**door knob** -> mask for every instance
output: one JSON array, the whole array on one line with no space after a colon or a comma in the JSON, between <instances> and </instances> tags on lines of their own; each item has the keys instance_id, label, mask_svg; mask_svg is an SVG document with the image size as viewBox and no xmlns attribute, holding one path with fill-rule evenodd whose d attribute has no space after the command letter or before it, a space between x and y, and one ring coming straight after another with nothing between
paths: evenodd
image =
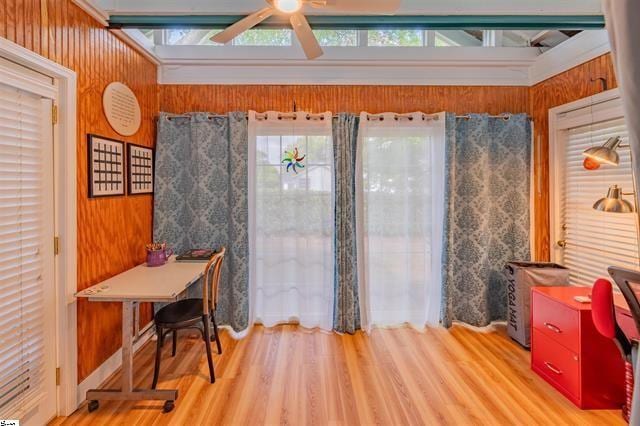
<instances>
[{"instance_id":1,"label":"door knob","mask_svg":"<svg viewBox=\"0 0 640 426\"><path fill-rule=\"evenodd\" d=\"M557 245L562 248L566 247L567 243L566 240L562 239L564 240L559 240L557 241Z\"/></svg>"}]
</instances>

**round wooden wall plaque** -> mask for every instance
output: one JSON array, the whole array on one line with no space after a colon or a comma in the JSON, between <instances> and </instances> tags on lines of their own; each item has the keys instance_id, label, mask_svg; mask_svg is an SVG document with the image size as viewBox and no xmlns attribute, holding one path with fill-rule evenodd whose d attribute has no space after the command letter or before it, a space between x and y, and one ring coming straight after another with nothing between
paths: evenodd
<instances>
[{"instance_id":1,"label":"round wooden wall plaque","mask_svg":"<svg viewBox=\"0 0 640 426\"><path fill-rule=\"evenodd\" d=\"M106 118L113 129L119 134L125 136L130 136L134 134L139 130L141 123L141 111L139 103L134 93L129 87L122 83L118 82L112 82L106 88L103 95L103 107Z\"/></svg>"}]
</instances>

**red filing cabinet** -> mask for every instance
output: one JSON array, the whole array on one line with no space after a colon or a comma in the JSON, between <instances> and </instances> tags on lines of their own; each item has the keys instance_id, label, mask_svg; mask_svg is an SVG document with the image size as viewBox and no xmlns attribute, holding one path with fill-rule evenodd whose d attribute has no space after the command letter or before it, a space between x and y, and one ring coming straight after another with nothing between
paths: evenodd
<instances>
[{"instance_id":1,"label":"red filing cabinet","mask_svg":"<svg viewBox=\"0 0 640 426\"><path fill-rule=\"evenodd\" d=\"M583 296L590 295L592 289L583 287L534 287L532 291L531 308L531 366L534 371L580 408L585 409L620 409L625 399L624 384L624 363L621 355L613 341L599 334L592 321L590 303L580 303L574 300L574 296Z\"/></svg>"}]
</instances>

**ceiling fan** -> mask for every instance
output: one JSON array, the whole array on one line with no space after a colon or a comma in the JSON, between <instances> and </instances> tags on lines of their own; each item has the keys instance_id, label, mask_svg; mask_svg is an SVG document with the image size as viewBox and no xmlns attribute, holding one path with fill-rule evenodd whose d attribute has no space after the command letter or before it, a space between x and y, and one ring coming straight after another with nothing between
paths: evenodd
<instances>
[{"instance_id":1,"label":"ceiling fan","mask_svg":"<svg viewBox=\"0 0 640 426\"><path fill-rule=\"evenodd\" d=\"M301 11L303 5L309 5L314 8L330 10L338 12L346 12L370 14L393 14L399 7L402 0L266 0L268 6L248 16L233 24L221 32L211 37L212 41L222 44L226 44L242 33L254 27L274 14L283 14L288 16L293 29L308 59L314 59L324 54L305 16Z\"/></svg>"}]
</instances>

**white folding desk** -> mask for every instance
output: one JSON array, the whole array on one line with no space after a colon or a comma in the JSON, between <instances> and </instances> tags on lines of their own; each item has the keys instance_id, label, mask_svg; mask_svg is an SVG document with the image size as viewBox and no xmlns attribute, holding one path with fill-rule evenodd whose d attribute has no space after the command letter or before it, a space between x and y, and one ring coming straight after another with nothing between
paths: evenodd
<instances>
[{"instance_id":1,"label":"white folding desk","mask_svg":"<svg viewBox=\"0 0 640 426\"><path fill-rule=\"evenodd\" d=\"M205 264L201 263L176 262L173 255L166 264L158 267L149 267L143 264L122 273L77 293L76 297L86 298L92 302L122 302L122 389L103 390L95 389L87 391L86 399L90 401L89 412L98 408L98 400L165 400L165 411L170 411L178 395L178 390L167 390L133 389L133 349L134 311L140 302L172 302L193 283L197 282L204 272Z\"/></svg>"}]
</instances>

